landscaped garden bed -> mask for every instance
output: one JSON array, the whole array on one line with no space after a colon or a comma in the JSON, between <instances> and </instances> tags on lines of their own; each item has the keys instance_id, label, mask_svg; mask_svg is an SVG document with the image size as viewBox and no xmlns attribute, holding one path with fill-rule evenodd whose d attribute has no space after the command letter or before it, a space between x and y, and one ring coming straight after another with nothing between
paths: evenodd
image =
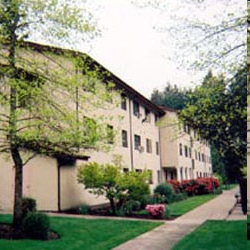
<instances>
[{"instance_id":1,"label":"landscaped garden bed","mask_svg":"<svg viewBox=\"0 0 250 250\"><path fill-rule=\"evenodd\" d=\"M45 241L25 239L19 240L12 240L0 239L0 249L7 250L14 250L18 249L25 250L32 250L36 249L43 250L80 250L84 249L93 250L109 250L123 243L157 227L163 224L161 222L137 221L102 219L91 219L59 217L50 217L51 225L51 229L59 233L61 237L57 240ZM0 223L11 223L13 217L9 215L0 215Z\"/></svg>"},{"instance_id":2,"label":"landscaped garden bed","mask_svg":"<svg viewBox=\"0 0 250 250\"><path fill-rule=\"evenodd\" d=\"M200 188L196 181L189 180L191 181L185 181L183 187L180 182L174 181L174 187L170 184L165 183L158 185L154 192L153 196L148 196L146 200L140 200L143 202L135 201L131 201L123 207L117 210L116 214L114 214L108 205L103 206L96 208L91 208L86 205L83 205L73 210L67 211L68 213L79 214L86 214L95 216L116 216L123 217L144 219L163 220L173 220L178 217L203 204L214 198L221 192L217 185L217 189L210 189L207 191L203 183ZM158 214L150 213L150 209L146 209L147 206L164 207L164 209L161 209ZM187 193L186 190L187 188L194 191ZM195 191L195 188L199 188L199 192ZM194 185L194 188L191 188L191 185ZM203 190L203 193L200 191Z\"/></svg>"}]
</instances>

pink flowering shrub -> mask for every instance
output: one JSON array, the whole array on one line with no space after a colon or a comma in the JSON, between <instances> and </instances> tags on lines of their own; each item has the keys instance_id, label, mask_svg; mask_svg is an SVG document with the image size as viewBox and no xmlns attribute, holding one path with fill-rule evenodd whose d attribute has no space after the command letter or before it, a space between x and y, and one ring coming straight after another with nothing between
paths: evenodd
<instances>
[{"instance_id":1,"label":"pink flowering shrub","mask_svg":"<svg viewBox=\"0 0 250 250\"><path fill-rule=\"evenodd\" d=\"M216 189L220 187L220 182L216 178L210 177L202 177L194 180L183 180L181 184L185 192L189 195L200 195L204 194L211 193Z\"/></svg>"},{"instance_id":2,"label":"pink flowering shrub","mask_svg":"<svg viewBox=\"0 0 250 250\"><path fill-rule=\"evenodd\" d=\"M146 210L151 216L156 217L161 217L163 214L165 210L165 205L163 204L150 204L146 205L146 209L145 207Z\"/></svg>"}]
</instances>

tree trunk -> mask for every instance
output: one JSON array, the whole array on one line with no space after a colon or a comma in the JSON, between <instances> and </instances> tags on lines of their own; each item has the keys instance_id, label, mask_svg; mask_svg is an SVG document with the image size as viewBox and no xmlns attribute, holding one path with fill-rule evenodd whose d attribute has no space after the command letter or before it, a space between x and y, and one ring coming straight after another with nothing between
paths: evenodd
<instances>
[{"instance_id":1,"label":"tree trunk","mask_svg":"<svg viewBox=\"0 0 250 250\"><path fill-rule=\"evenodd\" d=\"M116 215L116 209L115 202L113 198L111 198L109 199L110 203L113 216L114 215Z\"/></svg>"},{"instance_id":2,"label":"tree trunk","mask_svg":"<svg viewBox=\"0 0 250 250\"><path fill-rule=\"evenodd\" d=\"M13 149L11 153L12 155L13 160L15 164L15 181L14 200L14 204L13 223L13 227L17 228L21 228L20 227L22 223L22 199L23 193L22 195L23 177L23 165L21 157L18 149Z\"/></svg>"}]
</instances>

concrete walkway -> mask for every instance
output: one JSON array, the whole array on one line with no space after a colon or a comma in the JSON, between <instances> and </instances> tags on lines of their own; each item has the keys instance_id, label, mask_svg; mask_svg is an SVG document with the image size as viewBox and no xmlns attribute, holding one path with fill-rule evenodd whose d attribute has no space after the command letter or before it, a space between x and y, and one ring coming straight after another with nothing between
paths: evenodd
<instances>
[{"instance_id":1,"label":"concrete walkway","mask_svg":"<svg viewBox=\"0 0 250 250\"><path fill-rule=\"evenodd\" d=\"M235 198L234 196L238 190L236 187L235 189L223 191L223 194L193 210L178 218L173 221L166 221L165 224L132 240L129 241L113 249L114 250L171 250L171 248L185 236L196 229L199 226L207 220L246 220L246 215L243 215L239 206L235 206ZM229 210L231 212L229 215Z\"/></svg>"}]
</instances>

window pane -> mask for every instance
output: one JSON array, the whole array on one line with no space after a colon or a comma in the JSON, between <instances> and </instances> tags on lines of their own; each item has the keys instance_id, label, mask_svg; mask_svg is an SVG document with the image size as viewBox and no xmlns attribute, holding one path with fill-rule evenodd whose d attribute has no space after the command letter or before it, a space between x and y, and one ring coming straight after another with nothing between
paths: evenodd
<instances>
[{"instance_id":1,"label":"window pane","mask_svg":"<svg viewBox=\"0 0 250 250\"><path fill-rule=\"evenodd\" d=\"M136 135L134 135L134 148L138 150L140 148L141 144L141 140L140 136Z\"/></svg>"},{"instance_id":2,"label":"window pane","mask_svg":"<svg viewBox=\"0 0 250 250\"><path fill-rule=\"evenodd\" d=\"M148 153L152 153L152 141L150 139L146 139L146 143L147 151Z\"/></svg>"},{"instance_id":3,"label":"window pane","mask_svg":"<svg viewBox=\"0 0 250 250\"><path fill-rule=\"evenodd\" d=\"M127 110L127 99L125 94L121 94L121 107L123 110Z\"/></svg>"},{"instance_id":4,"label":"window pane","mask_svg":"<svg viewBox=\"0 0 250 250\"><path fill-rule=\"evenodd\" d=\"M122 146L124 147L128 147L127 132L128 131L122 130Z\"/></svg>"},{"instance_id":5,"label":"window pane","mask_svg":"<svg viewBox=\"0 0 250 250\"><path fill-rule=\"evenodd\" d=\"M133 101L133 114L138 117L140 116L139 109L139 103L135 101Z\"/></svg>"}]
</instances>

